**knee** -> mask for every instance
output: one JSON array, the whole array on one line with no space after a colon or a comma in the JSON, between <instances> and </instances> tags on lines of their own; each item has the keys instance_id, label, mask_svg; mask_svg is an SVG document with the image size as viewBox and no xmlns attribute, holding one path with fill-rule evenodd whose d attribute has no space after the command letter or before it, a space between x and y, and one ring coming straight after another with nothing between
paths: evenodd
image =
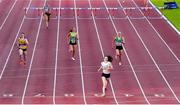
<instances>
[{"instance_id":1,"label":"knee","mask_svg":"<svg viewBox=\"0 0 180 105\"><path fill-rule=\"evenodd\" d=\"M23 53L22 49L19 49L19 55L23 55Z\"/></svg>"},{"instance_id":2,"label":"knee","mask_svg":"<svg viewBox=\"0 0 180 105\"><path fill-rule=\"evenodd\" d=\"M121 54L118 52L116 52L116 55L119 56Z\"/></svg>"}]
</instances>

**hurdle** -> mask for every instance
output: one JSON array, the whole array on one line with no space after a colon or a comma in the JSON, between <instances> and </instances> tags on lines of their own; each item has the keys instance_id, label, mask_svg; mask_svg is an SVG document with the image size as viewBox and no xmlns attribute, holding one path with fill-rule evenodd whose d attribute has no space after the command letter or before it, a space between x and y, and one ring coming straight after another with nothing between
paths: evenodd
<instances>
[{"instance_id":1,"label":"hurdle","mask_svg":"<svg viewBox=\"0 0 180 105\"><path fill-rule=\"evenodd\" d=\"M70 17L67 18L71 19L75 18L75 10L77 13L77 18L83 19L82 18L81 16L80 18L80 11L86 10L91 11L90 14L91 17L89 17L89 20L92 16L92 11L95 17L95 19L98 15L98 11L102 11L105 10L105 12L108 8L109 12L108 14L110 18L111 15L114 19L124 19L122 18L126 19L127 17L128 16L132 18L133 19L145 19L142 17L131 17L131 13L132 14L134 10L138 10L139 9L146 12L143 12L146 14L144 14L147 18L149 14L149 10L157 9L154 7L113 7L107 8L103 7L95 8L73 8L59 7L61 8L57 7L51 7L53 8L49 8L52 10L55 17L50 19L57 19L58 13L59 10L60 12L60 20L62 17L63 19L62 14L63 16L62 11L73 11L73 15L74 16ZM28 9L30 10L39 11L37 12L38 14L39 17L42 12L43 12L43 8L41 7L32 7L26 8L25 6L24 11L25 11L25 15L27 15L27 11ZM115 17L116 11L121 11L124 10L125 12L125 17ZM156 18L152 18L150 19L154 19Z\"/></svg>"}]
</instances>

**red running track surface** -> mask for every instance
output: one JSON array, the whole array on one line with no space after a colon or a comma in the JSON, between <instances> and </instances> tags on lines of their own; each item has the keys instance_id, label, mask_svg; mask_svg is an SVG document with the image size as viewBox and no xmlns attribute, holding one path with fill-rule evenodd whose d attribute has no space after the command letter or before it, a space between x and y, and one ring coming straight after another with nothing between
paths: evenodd
<instances>
[{"instance_id":1,"label":"red running track surface","mask_svg":"<svg viewBox=\"0 0 180 105\"><path fill-rule=\"evenodd\" d=\"M73 10L61 10L61 15L55 16L59 11L53 11L53 17L50 21L48 30L46 29L44 21L41 17L43 15L36 10L28 9L25 17L24 8L29 6L40 8L45 4L46 0L2 0L0 3L0 26L3 26L0 30L0 100L0 104L16 104L20 105L29 104L52 104L56 105L60 104L95 105L112 104L110 105L126 104L180 104L179 78L180 72L179 73L180 66L179 62L180 54L179 46L180 44L180 40L178 35L168 24L164 19L159 18L160 16L156 10L150 10L149 17L158 17L156 18L151 18L145 17L146 11L136 9L128 13L128 18L125 18L126 16L123 10L114 11L104 10L95 11L85 10L76 11L77 15ZM101 72L96 72L104 55L112 55L114 58L115 52L112 46L112 40L118 30L124 34L126 41L122 58L123 62L123 66L118 66L118 62L114 59L113 63L114 69L112 72L111 79L108 86L106 97L96 97L95 94L100 94L102 85L101 80ZM125 2L118 0L47 0L50 6L55 8L59 7L64 8L88 8L92 7L96 8L103 7L113 8L122 7L142 7L143 3L142 0L125 0ZM28 61L27 65L23 66L19 64L18 50L15 43L17 39L17 37L21 32L25 32L30 43L28 51ZM76 27L79 35L79 40L78 47L76 50L76 61L72 61L68 49L67 34L71 27ZM109 13L114 15L109 17ZM96 16L95 19L91 17Z\"/></svg>"}]
</instances>

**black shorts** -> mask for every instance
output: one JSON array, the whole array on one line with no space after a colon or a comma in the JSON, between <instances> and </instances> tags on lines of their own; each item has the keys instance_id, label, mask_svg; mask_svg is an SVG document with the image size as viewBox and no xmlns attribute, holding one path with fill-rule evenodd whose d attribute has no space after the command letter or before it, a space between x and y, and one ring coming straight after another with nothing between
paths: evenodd
<instances>
[{"instance_id":1,"label":"black shorts","mask_svg":"<svg viewBox=\"0 0 180 105\"><path fill-rule=\"evenodd\" d=\"M50 21L50 17L51 13L47 12L45 12L45 16L46 14L48 18L48 21Z\"/></svg>"},{"instance_id":2,"label":"black shorts","mask_svg":"<svg viewBox=\"0 0 180 105\"><path fill-rule=\"evenodd\" d=\"M69 44L72 45L77 45L77 44L76 40L75 43L72 43L70 40Z\"/></svg>"},{"instance_id":3,"label":"black shorts","mask_svg":"<svg viewBox=\"0 0 180 105\"><path fill-rule=\"evenodd\" d=\"M73 45L77 45L77 43L71 43L71 42L68 44Z\"/></svg>"},{"instance_id":4,"label":"black shorts","mask_svg":"<svg viewBox=\"0 0 180 105\"><path fill-rule=\"evenodd\" d=\"M50 14L52 13L46 12L44 13L48 16L52 15Z\"/></svg>"},{"instance_id":5,"label":"black shorts","mask_svg":"<svg viewBox=\"0 0 180 105\"><path fill-rule=\"evenodd\" d=\"M106 79L110 78L110 74L101 73L103 74L101 76L106 78Z\"/></svg>"},{"instance_id":6,"label":"black shorts","mask_svg":"<svg viewBox=\"0 0 180 105\"><path fill-rule=\"evenodd\" d=\"M123 46L116 46L116 49L121 50L123 50Z\"/></svg>"},{"instance_id":7,"label":"black shorts","mask_svg":"<svg viewBox=\"0 0 180 105\"><path fill-rule=\"evenodd\" d=\"M26 49L20 49L24 52L28 50Z\"/></svg>"}]
</instances>

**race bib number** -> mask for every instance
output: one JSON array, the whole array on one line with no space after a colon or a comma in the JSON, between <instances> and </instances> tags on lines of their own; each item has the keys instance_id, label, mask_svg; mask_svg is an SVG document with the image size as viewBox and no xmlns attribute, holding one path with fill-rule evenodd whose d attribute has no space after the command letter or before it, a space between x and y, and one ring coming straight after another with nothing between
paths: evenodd
<instances>
[{"instance_id":1,"label":"race bib number","mask_svg":"<svg viewBox=\"0 0 180 105\"><path fill-rule=\"evenodd\" d=\"M70 43L76 43L76 37L71 37L70 41L72 42Z\"/></svg>"},{"instance_id":2,"label":"race bib number","mask_svg":"<svg viewBox=\"0 0 180 105\"><path fill-rule=\"evenodd\" d=\"M119 42L114 43L117 45L115 46L122 46L122 44L123 43Z\"/></svg>"}]
</instances>

